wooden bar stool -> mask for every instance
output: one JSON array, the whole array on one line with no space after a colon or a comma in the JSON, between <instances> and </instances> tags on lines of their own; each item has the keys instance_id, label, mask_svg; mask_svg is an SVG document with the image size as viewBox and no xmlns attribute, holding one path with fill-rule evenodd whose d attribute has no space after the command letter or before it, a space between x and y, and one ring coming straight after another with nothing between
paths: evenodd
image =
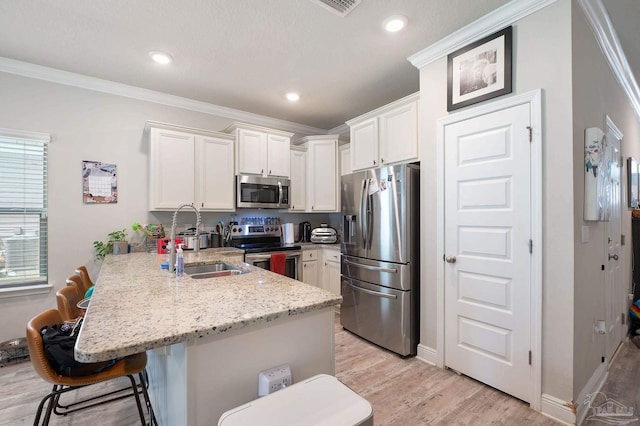
<instances>
[{"instance_id":1,"label":"wooden bar stool","mask_svg":"<svg viewBox=\"0 0 640 426\"><path fill-rule=\"evenodd\" d=\"M66 284L69 286L72 285L76 285L80 294L83 298L87 291L90 287L87 286L85 281L78 275L71 275L73 276L69 276L66 280Z\"/></svg>"},{"instance_id":2,"label":"wooden bar stool","mask_svg":"<svg viewBox=\"0 0 640 426\"><path fill-rule=\"evenodd\" d=\"M92 407L133 395L135 399L142 424L146 424L145 417L139 395L141 391L149 412L150 424L157 424L147 391L145 379L142 373L146 365L147 359L146 352L129 356L119 360L113 365L99 372L84 376L71 377L58 374L51 366L45 355L42 337L40 331L44 326L63 323L63 319L58 310L54 309L49 309L30 320L27 325L27 340L31 362L35 370L44 380L53 384L53 390L43 398L38 407L34 424L39 425L45 403L47 404L43 424L48 425L52 412L58 415L66 415L83 409ZM125 388L134 391L129 395L113 397L114 392L91 398L65 406L60 404L60 397L65 393L83 387L127 376L130 382L130 387ZM138 374L141 385L137 385L134 375Z\"/></svg>"},{"instance_id":3,"label":"wooden bar stool","mask_svg":"<svg viewBox=\"0 0 640 426\"><path fill-rule=\"evenodd\" d=\"M91 287L94 285L89 275L87 268L83 265L84 266L78 266L75 271L80 277L82 280L86 289L85 292Z\"/></svg>"},{"instance_id":4,"label":"wooden bar stool","mask_svg":"<svg viewBox=\"0 0 640 426\"><path fill-rule=\"evenodd\" d=\"M56 299L58 310L64 322L65 321L73 320L83 315L84 311L77 306L77 303L84 298L84 291L81 295L77 285L74 283L60 289L56 292Z\"/></svg>"}]
</instances>

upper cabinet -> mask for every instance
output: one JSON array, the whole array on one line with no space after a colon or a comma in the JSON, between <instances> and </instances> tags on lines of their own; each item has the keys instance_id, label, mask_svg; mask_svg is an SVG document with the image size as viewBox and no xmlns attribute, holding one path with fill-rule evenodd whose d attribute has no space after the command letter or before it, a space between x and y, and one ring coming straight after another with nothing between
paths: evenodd
<instances>
[{"instance_id":1,"label":"upper cabinet","mask_svg":"<svg viewBox=\"0 0 640 426\"><path fill-rule=\"evenodd\" d=\"M346 175L352 173L351 166L351 150L349 144L339 145L340 169L342 175Z\"/></svg>"},{"instance_id":2,"label":"upper cabinet","mask_svg":"<svg viewBox=\"0 0 640 426\"><path fill-rule=\"evenodd\" d=\"M307 136L295 142L295 144L306 148L307 163L306 184L306 199L305 203L307 212L338 212L340 208L339 199L339 187L340 175L338 167L338 135L323 135L321 136Z\"/></svg>"},{"instance_id":3,"label":"upper cabinet","mask_svg":"<svg viewBox=\"0 0 640 426\"><path fill-rule=\"evenodd\" d=\"M246 174L266 176L290 177L290 141L293 133L242 123L235 123L224 131L235 134L237 142L236 149L236 168L237 174Z\"/></svg>"},{"instance_id":4,"label":"upper cabinet","mask_svg":"<svg viewBox=\"0 0 640 426\"><path fill-rule=\"evenodd\" d=\"M290 211L297 211L304 212L306 209L306 184L307 162L307 154L305 149L298 147L292 147L290 153L291 167L290 190Z\"/></svg>"},{"instance_id":5,"label":"upper cabinet","mask_svg":"<svg viewBox=\"0 0 640 426\"><path fill-rule=\"evenodd\" d=\"M351 171L373 168L383 165L413 161L418 159L418 126L417 122L418 112L419 92L418 92L346 122L350 127L350 141Z\"/></svg>"},{"instance_id":6,"label":"upper cabinet","mask_svg":"<svg viewBox=\"0 0 640 426\"><path fill-rule=\"evenodd\" d=\"M175 210L180 204L191 204L203 211L231 211L235 209L234 200L234 136L228 134L156 122L147 122L147 130L149 137L149 211Z\"/></svg>"}]
</instances>

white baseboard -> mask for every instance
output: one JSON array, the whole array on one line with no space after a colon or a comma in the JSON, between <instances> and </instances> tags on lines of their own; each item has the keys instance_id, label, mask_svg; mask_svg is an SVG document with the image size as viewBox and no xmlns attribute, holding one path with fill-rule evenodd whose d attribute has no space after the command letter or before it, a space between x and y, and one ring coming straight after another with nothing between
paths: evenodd
<instances>
[{"instance_id":1,"label":"white baseboard","mask_svg":"<svg viewBox=\"0 0 640 426\"><path fill-rule=\"evenodd\" d=\"M570 402L564 401L547 394L543 394L541 402L541 412L542 414L555 420L568 425L572 425L576 424L576 415L572 406L574 405Z\"/></svg>"},{"instance_id":2,"label":"white baseboard","mask_svg":"<svg viewBox=\"0 0 640 426\"><path fill-rule=\"evenodd\" d=\"M435 349L424 345L419 344L417 348L417 358L427 363L432 365L437 366L436 360L437 354Z\"/></svg>"},{"instance_id":3,"label":"white baseboard","mask_svg":"<svg viewBox=\"0 0 640 426\"><path fill-rule=\"evenodd\" d=\"M581 391L576 401L577 407L576 413L577 423L581 425L589 411L589 407L583 403L586 399L588 395L598 392L603 385L608 375L608 371L606 363L601 363L582 390Z\"/></svg>"}]
</instances>

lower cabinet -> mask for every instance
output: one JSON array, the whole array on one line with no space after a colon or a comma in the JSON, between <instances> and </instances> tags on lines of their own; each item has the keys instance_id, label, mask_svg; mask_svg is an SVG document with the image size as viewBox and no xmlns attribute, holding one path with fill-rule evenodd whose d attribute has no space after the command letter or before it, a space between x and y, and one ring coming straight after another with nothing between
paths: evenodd
<instances>
[{"instance_id":1,"label":"lower cabinet","mask_svg":"<svg viewBox=\"0 0 640 426\"><path fill-rule=\"evenodd\" d=\"M323 280L324 284L323 288L335 294L341 294L340 281L340 252L339 248L329 248L325 247L323 250Z\"/></svg>"},{"instance_id":2,"label":"lower cabinet","mask_svg":"<svg viewBox=\"0 0 640 426\"><path fill-rule=\"evenodd\" d=\"M323 287L319 284L318 275L318 249L309 249L307 250L303 249L302 254L302 281L307 284L313 285L319 287Z\"/></svg>"},{"instance_id":3,"label":"lower cabinet","mask_svg":"<svg viewBox=\"0 0 640 426\"><path fill-rule=\"evenodd\" d=\"M302 256L302 281L336 294L341 294L340 285L340 247L320 246L317 248L303 249Z\"/></svg>"}]
</instances>

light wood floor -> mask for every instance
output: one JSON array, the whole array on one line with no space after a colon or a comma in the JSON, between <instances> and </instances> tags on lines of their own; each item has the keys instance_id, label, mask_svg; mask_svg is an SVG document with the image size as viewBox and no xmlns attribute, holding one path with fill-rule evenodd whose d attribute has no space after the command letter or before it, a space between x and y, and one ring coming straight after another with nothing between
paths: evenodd
<instances>
[{"instance_id":1,"label":"light wood floor","mask_svg":"<svg viewBox=\"0 0 640 426\"><path fill-rule=\"evenodd\" d=\"M404 359L377 347L343 330L336 323L336 375L340 380L369 401L373 405L375 425L556 425L554 421L532 410L524 403L467 377L431 366L415 358ZM32 424L39 401L52 387L36 375L29 362L22 362L0 368L0 425L25 425ZM640 413L640 350L630 342L625 342L610 369L609 377L602 390L607 396ZM127 399L65 417L52 416L51 425L137 425L139 421L133 399ZM595 425L599 422L588 421L586 425ZM92 390L82 389L83 396ZM103 391L95 385L93 391ZM213 426L218 420L212 420Z\"/></svg>"}]
</instances>

